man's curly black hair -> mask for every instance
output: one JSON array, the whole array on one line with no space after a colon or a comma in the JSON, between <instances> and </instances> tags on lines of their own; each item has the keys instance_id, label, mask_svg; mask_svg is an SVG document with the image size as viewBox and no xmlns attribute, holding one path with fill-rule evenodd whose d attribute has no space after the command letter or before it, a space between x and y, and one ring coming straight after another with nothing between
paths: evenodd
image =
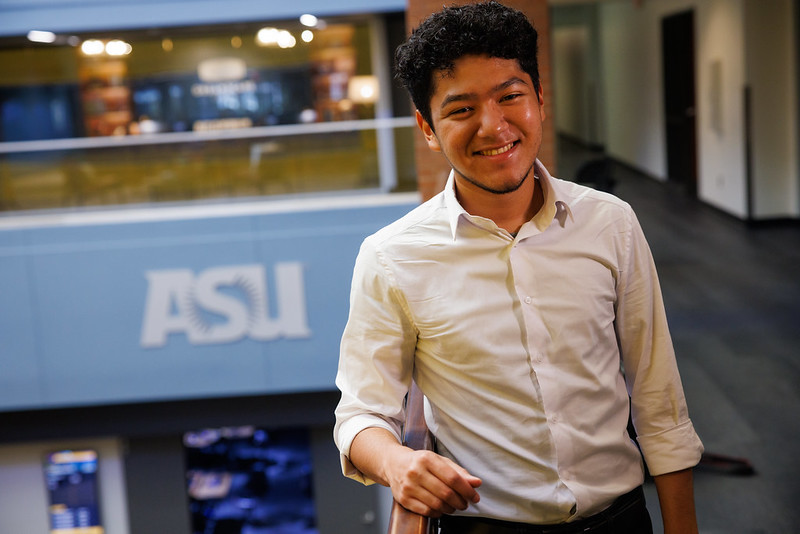
<instances>
[{"instance_id":1,"label":"man's curly black hair","mask_svg":"<svg viewBox=\"0 0 800 534\"><path fill-rule=\"evenodd\" d=\"M452 71L455 61L464 55L483 55L505 59L517 59L522 70L530 76L537 93L540 86L537 55L537 32L523 13L494 1L467 5L447 7L424 20L398 48L395 55L395 76L408 91L415 106L429 125L433 128L430 100L435 90L434 71Z\"/></svg>"}]
</instances>

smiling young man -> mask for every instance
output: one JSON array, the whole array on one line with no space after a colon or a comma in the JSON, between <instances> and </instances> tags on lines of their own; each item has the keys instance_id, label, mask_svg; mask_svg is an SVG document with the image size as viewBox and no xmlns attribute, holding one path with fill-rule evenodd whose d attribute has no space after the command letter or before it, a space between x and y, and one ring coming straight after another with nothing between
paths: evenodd
<instances>
[{"instance_id":1,"label":"smiling young man","mask_svg":"<svg viewBox=\"0 0 800 534\"><path fill-rule=\"evenodd\" d=\"M536 59L537 34L523 14L494 2L442 9L424 21L397 51L397 75L411 93L418 124L432 150L443 152L453 169L443 192L364 241L354 268L350 314L342 340L337 384L342 393L334 432L346 476L390 486L397 501L416 513L439 517L442 534L571 532L652 533L641 487L644 477L642 454L655 479L667 534L697 532L690 468L698 462L703 449L688 416L652 257L631 207L615 197L551 177L537 159L545 117ZM399 443L404 401L412 377L426 396L426 421L437 440L437 452L410 450ZM641 451L626 432L630 407Z\"/></svg>"},{"instance_id":2,"label":"smiling young man","mask_svg":"<svg viewBox=\"0 0 800 534\"><path fill-rule=\"evenodd\" d=\"M452 69L435 73L437 89L430 98L430 119L426 120L418 110L415 117L431 149L442 152L453 168L457 198L468 214L485 216L513 234L540 209L542 202L541 188L537 188L533 170L541 143L544 109L540 85L536 85L515 59L505 59L482 55L465 55L454 62Z\"/></svg>"}]
</instances>

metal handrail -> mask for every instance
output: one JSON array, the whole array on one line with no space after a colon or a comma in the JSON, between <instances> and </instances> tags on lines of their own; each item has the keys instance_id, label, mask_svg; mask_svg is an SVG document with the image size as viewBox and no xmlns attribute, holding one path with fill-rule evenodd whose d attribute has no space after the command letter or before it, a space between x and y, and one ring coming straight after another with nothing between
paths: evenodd
<instances>
[{"instance_id":1,"label":"metal handrail","mask_svg":"<svg viewBox=\"0 0 800 534\"><path fill-rule=\"evenodd\" d=\"M413 381L406 402L406 419L403 431L403 444L415 450L434 450L433 437L426 425L424 418L424 396ZM388 534L433 534L435 530L435 522L431 518L419 515L406 509L395 500L393 504L389 522Z\"/></svg>"},{"instance_id":2,"label":"metal handrail","mask_svg":"<svg viewBox=\"0 0 800 534\"><path fill-rule=\"evenodd\" d=\"M79 150L113 148L134 146L219 141L238 139L253 139L350 132L356 131L390 129L416 126L413 117L386 118L370 119L265 126L222 130L175 132L166 132L150 134L115 136L85 137L24 141L0 142L0 154L14 154L49 151Z\"/></svg>"}]
</instances>

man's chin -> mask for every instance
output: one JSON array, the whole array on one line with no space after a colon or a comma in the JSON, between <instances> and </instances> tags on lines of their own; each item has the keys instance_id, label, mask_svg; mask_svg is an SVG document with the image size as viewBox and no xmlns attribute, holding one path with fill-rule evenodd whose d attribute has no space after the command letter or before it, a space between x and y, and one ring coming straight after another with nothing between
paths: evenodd
<instances>
[{"instance_id":1,"label":"man's chin","mask_svg":"<svg viewBox=\"0 0 800 534\"><path fill-rule=\"evenodd\" d=\"M521 179L510 180L505 182L501 182L494 184L488 184L475 179L473 179L467 176L461 175L463 179L481 190L498 195L503 195L512 193L518 190L525 182L528 175L523 176Z\"/></svg>"}]
</instances>

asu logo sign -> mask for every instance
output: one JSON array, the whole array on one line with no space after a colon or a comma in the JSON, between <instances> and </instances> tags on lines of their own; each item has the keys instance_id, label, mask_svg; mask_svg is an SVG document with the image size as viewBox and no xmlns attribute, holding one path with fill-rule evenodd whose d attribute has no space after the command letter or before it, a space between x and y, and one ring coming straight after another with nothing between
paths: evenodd
<instances>
[{"instance_id":1,"label":"asu logo sign","mask_svg":"<svg viewBox=\"0 0 800 534\"><path fill-rule=\"evenodd\" d=\"M148 287L140 343L146 349L166 346L170 334L183 334L192 345L231 343L247 338L259 341L270 341L282 338L293 339L311 337L311 331L308 326L305 291L302 264L294 262L274 264L274 278L275 298L270 301L267 286L267 273L265 267L259 264L217 267L208 269L196 274L190 269L159 270L146 272Z\"/></svg>"}]
</instances>

